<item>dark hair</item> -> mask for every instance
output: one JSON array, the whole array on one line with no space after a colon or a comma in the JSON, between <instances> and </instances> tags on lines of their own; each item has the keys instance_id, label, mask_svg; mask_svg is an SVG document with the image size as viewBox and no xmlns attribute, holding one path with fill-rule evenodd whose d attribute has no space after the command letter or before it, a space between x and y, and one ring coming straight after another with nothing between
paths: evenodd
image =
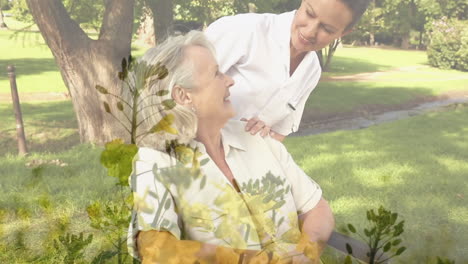
<instances>
[{"instance_id":1,"label":"dark hair","mask_svg":"<svg viewBox=\"0 0 468 264\"><path fill-rule=\"evenodd\" d=\"M353 15L351 23L347 26L345 30L348 30L352 28L359 20L362 16L366 10L371 0L339 0L343 3L349 8Z\"/></svg>"}]
</instances>

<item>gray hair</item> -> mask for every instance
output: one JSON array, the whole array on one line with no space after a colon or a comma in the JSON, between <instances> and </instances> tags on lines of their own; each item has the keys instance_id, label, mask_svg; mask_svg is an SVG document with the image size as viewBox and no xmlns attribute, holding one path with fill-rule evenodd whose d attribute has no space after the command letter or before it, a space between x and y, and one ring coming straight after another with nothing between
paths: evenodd
<instances>
[{"instance_id":1,"label":"gray hair","mask_svg":"<svg viewBox=\"0 0 468 264\"><path fill-rule=\"evenodd\" d=\"M173 115L173 121L170 126L176 130L177 134L172 134L165 131L148 134L143 140L139 141L139 146L146 146L162 150L165 148L166 142L173 140L177 140L181 143L187 143L196 136L197 126L198 121L195 113L186 107L170 101L173 88L179 86L189 90L194 88L193 80L194 70L193 62L186 60L186 56L185 49L190 46L199 46L207 48L214 56L214 48L204 35L202 31L191 31L185 35L174 36L170 37L160 44L146 51L138 63L134 72L134 81L136 88L140 90L140 99L138 119L142 121L138 130L144 132L148 131L161 120L164 116ZM163 65L167 70L167 76L162 79L157 79L157 76L146 80L149 68L156 65ZM169 100L169 104L175 104L173 108L162 105ZM156 94L161 91L166 91L164 96Z\"/></svg>"}]
</instances>

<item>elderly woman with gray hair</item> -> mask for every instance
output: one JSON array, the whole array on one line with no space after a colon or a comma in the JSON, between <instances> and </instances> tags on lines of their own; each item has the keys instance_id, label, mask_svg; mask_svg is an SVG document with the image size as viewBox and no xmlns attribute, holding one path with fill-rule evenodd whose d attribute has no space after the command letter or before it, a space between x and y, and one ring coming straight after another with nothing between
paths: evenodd
<instances>
[{"instance_id":1,"label":"elderly woman with gray hair","mask_svg":"<svg viewBox=\"0 0 468 264\"><path fill-rule=\"evenodd\" d=\"M329 206L323 198L321 188L297 166L282 143L268 137L254 136L245 131L243 122L230 120L235 114L229 98L229 89L234 83L230 77L219 71L213 48L201 32L193 31L184 36L173 37L146 52L141 60L148 65L163 65L168 75L155 82L142 80L146 74L136 74L136 84L150 84L141 92L141 98L148 98L140 113L147 129L151 130L157 122L158 129L144 139L134 160L130 181L134 197L134 206L129 234L129 251L144 263L245 263L254 262L259 263L312 263L317 260L334 227L334 219Z\"/></svg>"}]
</instances>

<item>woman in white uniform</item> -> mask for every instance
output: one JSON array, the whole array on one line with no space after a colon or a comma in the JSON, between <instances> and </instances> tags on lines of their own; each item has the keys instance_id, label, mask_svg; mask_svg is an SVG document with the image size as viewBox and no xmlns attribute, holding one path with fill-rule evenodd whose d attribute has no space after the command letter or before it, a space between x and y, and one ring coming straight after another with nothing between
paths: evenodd
<instances>
[{"instance_id":1,"label":"woman in white uniform","mask_svg":"<svg viewBox=\"0 0 468 264\"><path fill-rule=\"evenodd\" d=\"M210 44L201 32L192 32L187 35L172 38L145 53L142 58L143 62L136 66L135 83L145 87L138 87L146 105L141 105L140 120L144 120L139 129L152 132L138 144L140 148L134 160L130 183L134 196L134 207L129 233L129 251L144 263L246 263L256 260L260 263L288 263L293 260L297 263L315 263L334 226L334 220L329 206L322 196L322 189L299 168L281 143L269 137L252 136L244 130L244 122L231 120L235 113L230 100L230 88L234 83L230 77L220 72ZM151 74L158 65L165 65L169 74L162 80L152 79Z\"/></svg>"},{"instance_id":2,"label":"woman in white uniform","mask_svg":"<svg viewBox=\"0 0 468 264\"><path fill-rule=\"evenodd\" d=\"M247 121L245 129L252 134L260 133L263 137L268 134L281 141L289 134L297 131L299 126L307 99L319 81L321 72L319 61L314 51L320 50L336 39L341 37L350 32L352 27L360 18L367 7L369 0L303 0L298 10L281 14L243 14L219 19L210 25L205 32L208 38L214 45L217 51L217 59L220 66L220 70L233 78L236 83L231 90L231 99L236 111L235 119Z\"/></svg>"}]
</instances>

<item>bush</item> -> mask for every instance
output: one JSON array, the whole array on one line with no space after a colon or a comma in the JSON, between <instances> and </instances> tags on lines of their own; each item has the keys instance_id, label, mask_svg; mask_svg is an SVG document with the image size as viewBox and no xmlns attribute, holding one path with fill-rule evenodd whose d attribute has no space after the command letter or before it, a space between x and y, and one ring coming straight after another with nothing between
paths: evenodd
<instances>
[{"instance_id":1,"label":"bush","mask_svg":"<svg viewBox=\"0 0 468 264\"><path fill-rule=\"evenodd\" d=\"M430 25L429 32L429 37L430 41L427 49L427 53L429 62L432 66L447 69L456 69L464 71L468 71L468 21L450 20L446 18L442 18L442 19L435 21Z\"/></svg>"}]
</instances>

